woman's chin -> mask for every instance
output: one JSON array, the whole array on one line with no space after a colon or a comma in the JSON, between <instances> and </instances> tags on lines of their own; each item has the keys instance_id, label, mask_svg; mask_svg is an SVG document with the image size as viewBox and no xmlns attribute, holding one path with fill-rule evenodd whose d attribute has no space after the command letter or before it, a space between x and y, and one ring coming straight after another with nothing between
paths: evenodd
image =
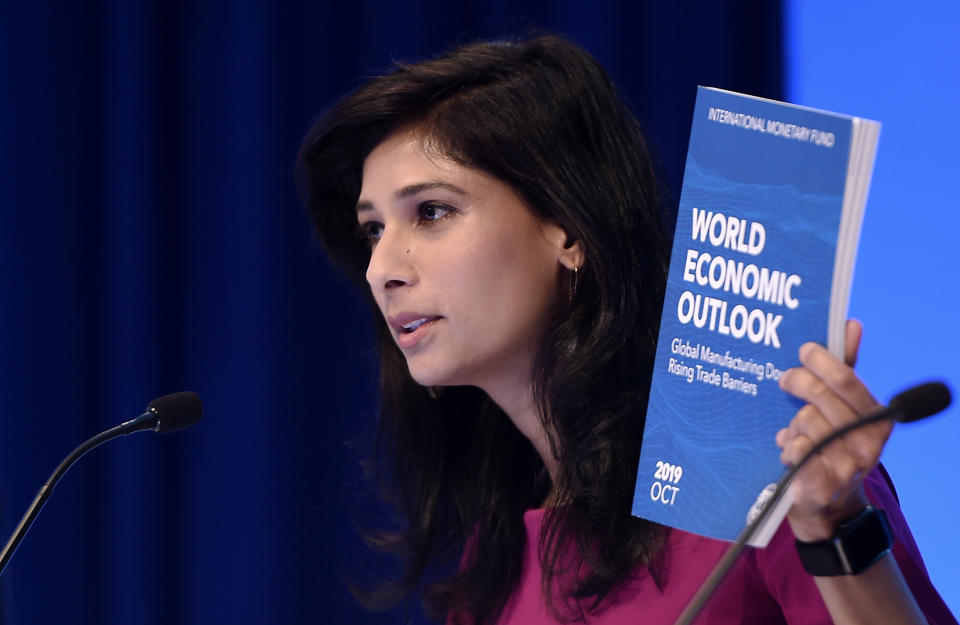
<instances>
[{"instance_id":1,"label":"woman's chin","mask_svg":"<svg viewBox=\"0 0 960 625\"><path fill-rule=\"evenodd\" d=\"M411 376L416 383L425 387L435 387L452 386L447 377L438 375L428 374L421 374L419 375L411 372Z\"/></svg>"},{"instance_id":2,"label":"woman's chin","mask_svg":"<svg viewBox=\"0 0 960 625\"><path fill-rule=\"evenodd\" d=\"M426 363L420 363L408 361L408 370L413 380L420 385L427 387L435 387L469 385L469 382L459 379L463 377L458 375L448 367L440 367L433 365L425 367Z\"/></svg>"},{"instance_id":3,"label":"woman's chin","mask_svg":"<svg viewBox=\"0 0 960 625\"><path fill-rule=\"evenodd\" d=\"M447 385L445 381L446 377L441 372L437 371L433 368L418 366L408 360L408 370L412 379L418 384L426 387L439 386Z\"/></svg>"}]
</instances>

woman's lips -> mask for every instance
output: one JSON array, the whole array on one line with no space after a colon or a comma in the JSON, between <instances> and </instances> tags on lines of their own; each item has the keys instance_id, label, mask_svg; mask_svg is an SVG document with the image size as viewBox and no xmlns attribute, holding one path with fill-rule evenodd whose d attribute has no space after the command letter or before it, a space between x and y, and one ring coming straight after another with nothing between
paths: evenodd
<instances>
[{"instance_id":1,"label":"woman's lips","mask_svg":"<svg viewBox=\"0 0 960 625\"><path fill-rule=\"evenodd\" d=\"M428 334L434 324L442 318L441 316L403 313L388 319L388 323L397 331L397 344L402 348L408 348L412 347L421 341L424 336Z\"/></svg>"},{"instance_id":2,"label":"woman's lips","mask_svg":"<svg viewBox=\"0 0 960 625\"><path fill-rule=\"evenodd\" d=\"M412 347L421 341L431 330L436 322L440 321L441 317L421 317L421 318L411 322L404 327L401 327L397 336L397 345L404 349Z\"/></svg>"}]
</instances>

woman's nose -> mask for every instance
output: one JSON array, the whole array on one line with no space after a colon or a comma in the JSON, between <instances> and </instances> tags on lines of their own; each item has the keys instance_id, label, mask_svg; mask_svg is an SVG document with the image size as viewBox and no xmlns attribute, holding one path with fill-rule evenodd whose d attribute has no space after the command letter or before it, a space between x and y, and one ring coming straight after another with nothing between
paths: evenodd
<instances>
[{"instance_id":1,"label":"woman's nose","mask_svg":"<svg viewBox=\"0 0 960 625\"><path fill-rule=\"evenodd\" d=\"M395 287L414 284L416 275L410 252L410 243L402 232L394 229L385 228L380 238L372 248L371 255L366 274L366 278L373 292L384 292Z\"/></svg>"}]
</instances>

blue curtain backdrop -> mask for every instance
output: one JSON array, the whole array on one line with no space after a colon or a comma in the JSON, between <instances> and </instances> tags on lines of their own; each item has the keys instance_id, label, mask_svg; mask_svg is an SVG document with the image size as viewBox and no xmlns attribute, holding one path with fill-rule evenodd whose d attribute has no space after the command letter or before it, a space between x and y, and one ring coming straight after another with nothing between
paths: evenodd
<instances>
[{"instance_id":1,"label":"blue curtain backdrop","mask_svg":"<svg viewBox=\"0 0 960 625\"><path fill-rule=\"evenodd\" d=\"M656 140L667 179L677 192L696 85L702 83L781 98L781 9L773 3L717 2L570 2L179 2L104 0L97 2L6 2L0 12L0 531L5 539L43 481L66 453L86 437L138 414L152 397L180 389L194 389L204 398L206 414L200 426L168 437L141 433L97 450L67 474L0 581L0 616L5 624L396 623L400 612L370 616L355 608L342 576L360 570L384 571L384 564L361 547L353 523L383 511L371 503L358 466L376 406L368 314L344 280L330 272L295 195L291 170L299 141L316 111L394 59L420 59L458 42L538 27L565 34L590 49L609 69Z\"/></svg>"}]
</instances>

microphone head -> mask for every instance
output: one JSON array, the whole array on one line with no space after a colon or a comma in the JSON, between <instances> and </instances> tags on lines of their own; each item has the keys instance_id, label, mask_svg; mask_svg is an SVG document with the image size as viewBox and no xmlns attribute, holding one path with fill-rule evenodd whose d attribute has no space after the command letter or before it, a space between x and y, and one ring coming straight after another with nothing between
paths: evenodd
<instances>
[{"instance_id":1,"label":"microphone head","mask_svg":"<svg viewBox=\"0 0 960 625\"><path fill-rule=\"evenodd\" d=\"M202 413L202 402L196 393L188 391L184 391L166 395L153 400L148 405L148 410L156 415L157 419L154 430L160 433L166 433L176 431L191 426L200 420Z\"/></svg>"},{"instance_id":2,"label":"microphone head","mask_svg":"<svg viewBox=\"0 0 960 625\"><path fill-rule=\"evenodd\" d=\"M904 423L919 420L938 413L947 408L952 401L950 389L943 383L938 381L932 381L909 388L896 395L889 403L889 408L897 414L896 421Z\"/></svg>"}]
</instances>

